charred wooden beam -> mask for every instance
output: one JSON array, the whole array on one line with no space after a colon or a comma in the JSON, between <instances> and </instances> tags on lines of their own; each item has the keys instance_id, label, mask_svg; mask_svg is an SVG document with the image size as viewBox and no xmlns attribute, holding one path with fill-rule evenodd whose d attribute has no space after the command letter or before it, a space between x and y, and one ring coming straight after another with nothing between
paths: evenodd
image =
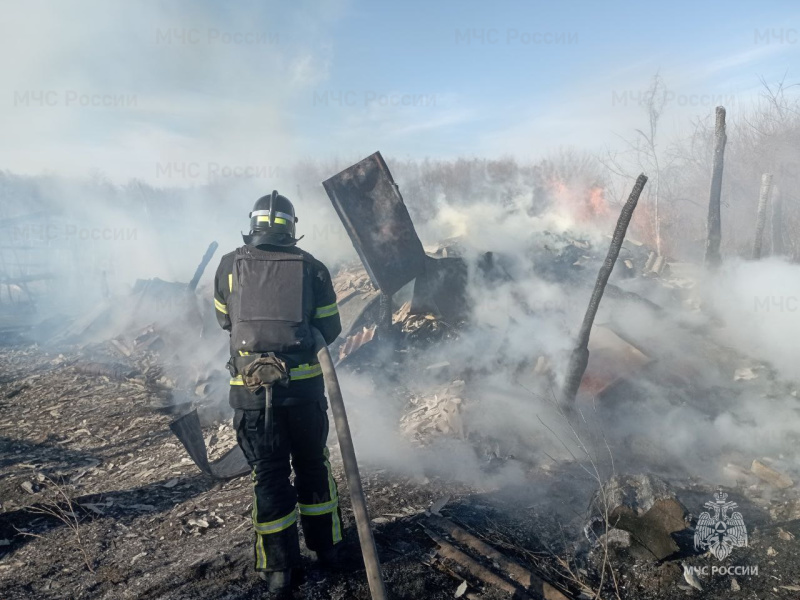
<instances>
[{"instance_id":1,"label":"charred wooden beam","mask_svg":"<svg viewBox=\"0 0 800 600\"><path fill-rule=\"evenodd\" d=\"M188 289L191 291L195 291L200 280L207 266L218 247L218 243L214 240L208 247L191 280L188 285Z\"/></svg>"},{"instance_id":2,"label":"charred wooden beam","mask_svg":"<svg viewBox=\"0 0 800 600\"><path fill-rule=\"evenodd\" d=\"M630 195L619 216L606 258L600 269L581 328L577 337L576 346L571 355L562 393L562 402L569 406L574 401L584 373L588 364L589 355L588 342L593 323L606 286L617 259L634 211L647 180L645 174L640 174L635 183Z\"/></svg>"},{"instance_id":3,"label":"charred wooden beam","mask_svg":"<svg viewBox=\"0 0 800 600\"><path fill-rule=\"evenodd\" d=\"M118 364L110 364L95 362L85 362L75 366L76 372L87 375L97 377L107 377L113 380L126 380L134 377L140 373L134 369L132 369L126 365Z\"/></svg>"},{"instance_id":4,"label":"charred wooden beam","mask_svg":"<svg viewBox=\"0 0 800 600\"><path fill-rule=\"evenodd\" d=\"M763 233L766 222L767 205L769 198L772 185L772 179L773 177L771 173L764 173L762 176L758 202L754 242L752 258L757 261L762 257Z\"/></svg>"},{"instance_id":5,"label":"charred wooden beam","mask_svg":"<svg viewBox=\"0 0 800 600\"><path fill-rule=\"evenodd\" d=\"M531 591L547 600L569 600L564 594L532 572L503 554L471 533L458 526L448 519L432 514L426 519L432 526L439 531L448 535L452 538L490 561L527 591Z\"/></svg>"},{"instance_id":6,"label":"charred wooden beam","mask_svg":"<svg viewBox=\"0 0 800 600\"><path fill-rule=\"evenodd\" d=\"M454 561L466 569L472 575L487 584L512 594L515 599L524 600L532 600L531 596L523 591L519 586L503 578L468 555L443 538L442 536L430 529L423 527L424 531L439 547L438 551L441 556Z\"/></svg>"},{"instance_id":7,"label":"charred wooden beam","mask_svg":"<svg viewBox=\"0 0 800 600\"><path fill-rule=\"evenodd\" d=\"M721 242L721 193L725 147L727 138L725 122L726 112L723 106L716 106L715 141L707 223L707 238L705 254L705 263L707 267L714 268L718 267L721 262L720 248Z\"/></svg>"}]
</instances>

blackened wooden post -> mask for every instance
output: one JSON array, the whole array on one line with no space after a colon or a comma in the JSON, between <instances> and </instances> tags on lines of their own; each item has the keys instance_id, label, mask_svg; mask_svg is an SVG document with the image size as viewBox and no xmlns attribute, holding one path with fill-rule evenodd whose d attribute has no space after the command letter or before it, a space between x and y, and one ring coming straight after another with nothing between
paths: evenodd
<instances>
[{"instance_id":1,"label":"blackened wooden post","mask_svg":"<svg viewBox=\"0 0 800 600\"><path fill-rule=\"evenodd\" d=\"M764 173L762 176L757 211L755 235L752 258L757 261L762 257L763 233L766 222L767 205L769 198L772 185L772 173Z\"/></svg>"},{"instance_id":2,"label":"blackened wooden post","mask_svg":"<svg viewBox=\"0 0 800 600\"><path fill-rule=\"evenodd\" d=\"M198 266L194 275L188 285L188 289L193 292L196 290L198 283L213 255L218 247L218 243L214 240L208 247Z\"/></svg>"},{"instance_id":3,"label":"blackened wooden post","mask_svg":"<svg viewBox=\"0 0 800 600\"><path fill-rule=\"evenodd\" d=\"M772 256L781 256L784 254L783 231L782 203L779 189L773 189L772 212L771 228L772 232Z\"/></svg>"},{"instance_id":4,"label":"blackened wooden post","mask_svg":"<svg viewBox=\"0 0 800 600\"><path fill-rule=\"evenodd\" d=\"M707 224L707 239L705 255L705 266L712 268L717 268L721 262L720 248L721 240L721 193L724 158L724 153L726 142L726 135L725 120L726 112L724 107L718 105L716 109L715 142Z\"/></svg>"},{"instance_id":5,"label":"blackened wooden post","mask_svg":"<svg viewBox=\"0 0 800 600\"><path fill-rule=\"evenodd\" d=\"M596 315L606 286L617 259L635 208L647 179L644 174L640 174L635 183L630 195L623 208L617 222L605 261L601 267L576 341L576 345L571 355L562 393L562 402L568 407L573 403L580 385L584 373L588 364L589 352L588 346L591 329Z\"/></svg>"}]
</instances>

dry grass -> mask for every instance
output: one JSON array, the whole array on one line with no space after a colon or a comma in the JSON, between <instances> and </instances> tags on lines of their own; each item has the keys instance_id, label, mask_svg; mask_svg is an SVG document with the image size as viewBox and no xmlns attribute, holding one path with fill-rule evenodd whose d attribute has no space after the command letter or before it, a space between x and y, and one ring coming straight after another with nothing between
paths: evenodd
<instances>
[{"instance_id":1,"label":"dry grass","mask_svg":"<svg viewBox=\"0 0 800 600\"><path fill-rule=\"evenodd\" d=\"M42 503L32 505L26 508L27 512L58 520L62 523L71 531L74 544L80 552L85 566L91 573L95 572L84 541L81 534L81 519L75 510L80 507L71 497L66 488L48 477L46 486L55 493L52 498ZM20 534L31 537L44 539L45 536L25 531L17 530Z\"/></svg>"},{"instance_id":2,"label":"dry grass","mask_svg":"<svg viewBox=\"0 0 800 600\"><path fill-rule=\"evenodd\" d=\"M550 404L555 408L563 422L568 428L574 443L582 456L576 456L571 447L552 428L539 418L540 423L551 433L588 476L594 481L597 487L605 530L609 531L614 526L610 521L610 509L606 484L607 478L615 476L615 468L613 454L602 429L597 428L598 437L609 460L610 470L610 477L603 477L597 452L590 451L589 446L578 432L576 421L588 430L592 427L580 407L565 407L563 403L558 402L555 392L551 390ZM580 574L576 565L570 565L569 560L554 554L555 559L561 566L566 577L582 588L592 593L595 600L602 600L601 594L607 579L611 579L617 600L621 600L618 582L614 567L611 563L607 539L602 537L597 540L602 550L602 562L600 574L600 580L596 589L591 588Z\"/></svg>"}]
</instances>

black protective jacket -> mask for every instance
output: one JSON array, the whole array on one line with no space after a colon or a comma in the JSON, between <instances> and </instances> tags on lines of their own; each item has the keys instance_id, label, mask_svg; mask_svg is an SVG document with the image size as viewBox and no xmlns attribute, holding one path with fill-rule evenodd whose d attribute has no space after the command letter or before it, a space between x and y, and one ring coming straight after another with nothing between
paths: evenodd
<instances>
[{"instance_id":1,"label":"black protective jacket","mask_svg":"<svg viewBox=\"0 0 800 600\"><path fill-rule=\"evenodd\" d=\"M282 290L300 286L303 290L302 312L304 320L319 330L328 344L334 341L341 332L341 324L330 274L325 265L300 248L266 245L254 247L243 247L222 257L215 276L214 299L217 319L221 327L230 333L232 328L229 303L233 289L235 279L233 271L235 256L244 249L261 257L281 259L301 259L302 268L297 270L296 281L284 281L280 290L269 290L280 295ZM319 401L324 398L324 387L321 369L313 350L308 349L299 352L285 353L275 352L278 356L286 361L290 368L291 381L288 387L277 385L273 388L273 404L277 406ZM237 373L233 373L231 378L230 405L236 409L256 409L264 407L264 391L254 395L244 387ZM239 354L232 339L231 354Z\"/></svg>"}]
</instances>

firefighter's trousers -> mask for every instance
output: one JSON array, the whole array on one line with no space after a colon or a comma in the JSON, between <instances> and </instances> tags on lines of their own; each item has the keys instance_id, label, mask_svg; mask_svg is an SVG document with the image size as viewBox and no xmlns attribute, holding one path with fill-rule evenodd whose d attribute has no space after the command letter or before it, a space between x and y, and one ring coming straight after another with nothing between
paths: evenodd
<instances>
[{"instance_id":1,"label":"firefighter's trousers","mask_svg":"<svg viewBox=\"0 0 800 600\"><path fill-rule=\"evenodd\" d=\"M238 441L252 469L251 475L254 493L252 514L255 533L255 567L257 571L274 571L290 569L299 565L300 557L297 523L298 513L302 523L306 546L316 552L328 549L342 540L341 520L336 482L333 477L326 445L329 427L325 401L314 400L303 404L272 407L272 417L268 425L269 431L265 431L264 410L236 410L234 420ZM294 486L289 482L292 468L295 475Z\"/></svg>"},{"instance_id":2,"label":"firefighter's trousers","mask_svg":"<svg viewBox=\"0 0 800 600\"><path fill-rule=\"evenodd\" d=\"M330 463L326 443L328 436L328 417L326 403L315 400L304 404L272 407L272 417L269 424L269 431L265 431L264 410L237 410L234 417L237 439L252 469L253 495L253 525L255 529L255 567L257 571L280 571L298 566L301 559L297 528L297 517L299 513L307 548L316 552L330 548L342 540L342 525L338 494ZM293 468L295 473L294 486L288 480Z\"/></svg>"}]
</instances>

